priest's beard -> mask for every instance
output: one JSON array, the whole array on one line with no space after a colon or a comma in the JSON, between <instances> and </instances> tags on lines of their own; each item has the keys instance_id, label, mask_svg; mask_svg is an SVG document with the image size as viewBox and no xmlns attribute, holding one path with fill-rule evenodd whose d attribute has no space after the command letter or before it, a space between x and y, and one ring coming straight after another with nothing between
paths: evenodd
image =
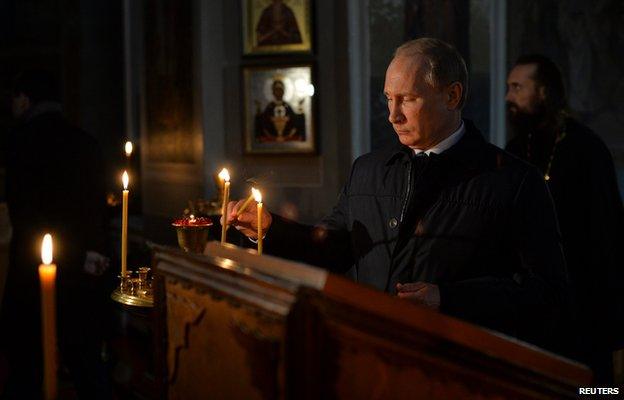
<instances>
[{"instance_id":1,"label":"priest's beard","mask_svg":"<svg viewBox=\"0 0 624 400\"><path fill-rule=\"evenodd\" d=\"M533 133L537 130L541 130L547 126L550 119L547 110L543 103L538 104L533 112L528 112L519 108L516 104L509 102L506 103L507 117L511 128L516 135L526 136L530 133Z\"/></svg>"}]
</instances>

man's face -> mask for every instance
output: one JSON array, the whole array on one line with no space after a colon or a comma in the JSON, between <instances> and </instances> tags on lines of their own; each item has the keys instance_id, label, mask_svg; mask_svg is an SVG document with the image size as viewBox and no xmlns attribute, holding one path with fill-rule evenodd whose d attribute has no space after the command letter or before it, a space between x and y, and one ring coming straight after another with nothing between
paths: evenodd
<instances>
[{"instance_id":1,"label":"man's face","mask_svg":"<svg viewBox=\"0 0 624 400\"><path fill-rule=\"evenodd\" d=\"M507 103L507 114L510 122L515 125L518 125L529 120L533 119L543 111L544 92L542 87L538 85L533 78L536 68L536 64L529 64L525 65L516 65L509 74L507 81L507 93L505 98Z\"/></svg>"},{"instance_id":2,"label":"man's face","mask_svg":"<svg viewBox=\"0 0 624 400\"><path fill-rule=\"evenodd\" d=\"M427 69L420 57L406 57L400 56L392 60L386 72L384 91L388 103L389 119L402 144L413 148L426 149L438 143L449 130L455 128L456 121L453 117L457 111L449 109L447 102L448 96L445 90L437 90L424 80Z\"/></svg>"}]
</instances>

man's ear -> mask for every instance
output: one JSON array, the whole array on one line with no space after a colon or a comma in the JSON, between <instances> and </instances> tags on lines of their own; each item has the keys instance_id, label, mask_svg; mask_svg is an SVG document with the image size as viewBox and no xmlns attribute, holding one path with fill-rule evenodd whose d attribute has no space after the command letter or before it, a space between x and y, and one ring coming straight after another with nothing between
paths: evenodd
<instances>
[{"instance_id":1,"label":"man's ear","mask_svg":"<svg viewBox=\"0 0 624 400\"><path fill-rule=\"evenodd\" d=\"M460 82L452 82L447 88L447 110L456 110L459 106L461 102L464 89Z\"/></svg>"},{"instance_id":2,"label":"man's ear","mask_svg":"<svg viewBox=\"0 0 624 400\"><path fill-rule=\"evenodd\" d=\"M541 101L545 100L546 96L546 87L542 85L538 87L538 95Z\"/></svg>"}]
</instances>

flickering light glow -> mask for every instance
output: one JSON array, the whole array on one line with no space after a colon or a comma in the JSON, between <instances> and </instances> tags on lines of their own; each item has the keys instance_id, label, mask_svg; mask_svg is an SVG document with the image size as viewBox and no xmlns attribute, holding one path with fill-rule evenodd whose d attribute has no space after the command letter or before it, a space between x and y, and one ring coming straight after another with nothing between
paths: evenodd
<instances>
[{"instance_id":1,"label":"flickering light glow","mask_svg":"<svg viewBox=\"0 0 624 400\"><path fill-rule=\"evenodd\" d=\"M124 171L123 176L122 174L122 178L123 186L124 190L128 190L129 178L127 171Z\"/></svg>"},{"instance_id":2,"label":"flickering light glow","mask_svg":"<svg viewBox=\"0 0 624 400\"><path fill-rule=\"evenodd\" d=\"M219 174L220 175L218 175L220 179L226 182L229 182L230 180L230 176L228 170L225 168L223 168Z\"/></svg>"},{"instance_id":3,"label":"flickering light glow","mask_svg":"<svg viewBox=\"0 0 624 400\"><path fill-rule=\"evenodd\" d=\"M261 203L262 201L262 196L260 191L254 188L252 188L252 192L255 200L257 201L255 202Z\"/></svg>"},{"instance_id":4,"label":"flickering light glow","mask_svg":"<svg viewBox=\"0 0 624 400\"><path fill-rule=\"evenodd\" d=\"M50 234L45 234L42 243L41 252L41 256L43 264L48 265L52 264L53 256L53 247L52 238Z\"/></svg>"},{"instance_id":5,"label":"flickering light glow","mask_svg":"<svg viewBox=\"0 0 624 400\"><path fill-rule=\"evenodd\" d=\"M132 153L133 149L133 145L131 141L127 141L125 144L125 151L127 158L128 156L129 158Z\"/></svg>"}]
</instances>

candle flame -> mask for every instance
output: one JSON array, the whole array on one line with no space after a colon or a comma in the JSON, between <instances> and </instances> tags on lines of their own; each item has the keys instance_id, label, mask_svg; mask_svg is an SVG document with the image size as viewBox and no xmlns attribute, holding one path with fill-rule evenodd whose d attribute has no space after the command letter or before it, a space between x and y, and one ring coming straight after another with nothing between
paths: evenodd
<instances>
[{"instance_id":1,"label":"candle flame","mask_svg":"<svg viewBox=\"0 0 624 400\"><path fill-rule=\"evenodd\" d=\"M42 262L47 265L51 264L53 259L53 249L52 238L50 234L45 234L42 243L41 254Z\"/></svg>"},{"instance_id":2,"label":"candle flame","mask_svg":"<svg viewBox=\"0 0 624 400\"><path fill-rule=\"evenodd\" d=\"M262 196L260 191L254 188L252 188L252 192L255 200L256 202L261 203L262 201Z\"/></svg>"},{"instance_id":3,"label":"candle flame","mask_svg":"<svg viewBox=\"0 0 624 400\"><path fill-rule=\"evenodd\" d=\"M129 177L127 171L124 171L123 176L122 174L122 178L123 186L124 190L127 190L129 181Z\"/></svg>"},{"instance_id":4,"label":"candle flame","mask_svg":"<svg viewBox=\"0 0 624 400\"><path fill-rule=\"evenodd\" d=\"M127 157L131 157L130 156L133 150L133 145L131 141L127 141L125 144L125 152Z\"/></svg>"},{"instance_id":5,"label":"candle flame","mask_svg":"<svg viewBox=\"0 0 624 400\"><path fill-rule=\"evenodd\" d=\"M220 179L226 182L229 182L230 180L230 176L228 170L225 168L223 168L219 174L220 175L218 175Z\"/></svg>"}]
</instances>

